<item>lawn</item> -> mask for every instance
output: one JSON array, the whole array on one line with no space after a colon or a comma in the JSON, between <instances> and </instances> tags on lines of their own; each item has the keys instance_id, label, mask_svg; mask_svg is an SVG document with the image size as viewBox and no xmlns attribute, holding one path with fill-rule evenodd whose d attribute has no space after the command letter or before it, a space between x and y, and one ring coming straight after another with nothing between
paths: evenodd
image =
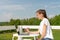
<instances>
[{"instance_id":1,"label":"lawn","mask_svg":"<svg viewBox=\"0 0 60 40\"><path fill-rule=\"evenodd\" d=\"M2 33L4 34L0 34L0 40L12 40L12 34L14 33ZM54 40L60 40L60 30L53 30Z\"/></svg>"},{"instance_id":2,"label":"lawn","mask_svg":"<svg viewBox=\"0 0 60 40\"><path fill-rule=\"evenodd\" d=\"M53 30L54 40L60 40L60 30Z\"/></svg>"}]
</instances>

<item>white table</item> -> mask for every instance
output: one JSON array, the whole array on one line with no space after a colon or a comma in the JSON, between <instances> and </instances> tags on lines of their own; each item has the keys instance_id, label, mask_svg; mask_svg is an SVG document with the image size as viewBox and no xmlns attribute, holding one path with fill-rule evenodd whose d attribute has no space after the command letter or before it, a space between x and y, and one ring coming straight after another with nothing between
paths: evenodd
<instances>
[{"instance_id":1,"label":"white table","mask_svg":"<svg viewBox=\"0 0 60 40\"><path fill-rule=\"evenodd\" d=\"M23 35L13 34L12 40L14 40L15 35L17 38L18 36L18 40L22 40L22 37L34 37L34 40L36 40L36 36L40 35L39 34L35 34Z\"/></svg>"}]
</instances>

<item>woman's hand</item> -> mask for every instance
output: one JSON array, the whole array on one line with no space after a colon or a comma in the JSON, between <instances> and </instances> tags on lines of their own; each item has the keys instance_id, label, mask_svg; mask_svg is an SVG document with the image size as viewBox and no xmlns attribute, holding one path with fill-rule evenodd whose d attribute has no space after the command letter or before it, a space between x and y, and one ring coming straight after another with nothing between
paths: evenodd
<instances>
[{"instance_id":1,"label":"woman's hand","mask_svg":"<svg viewBox=\"0 0 60 40\"><path fill-rule=\"evenodd\" d=\"M27 28L26 27L25 32L30 33L29 28Z\"/></svg>"}]
</instances>

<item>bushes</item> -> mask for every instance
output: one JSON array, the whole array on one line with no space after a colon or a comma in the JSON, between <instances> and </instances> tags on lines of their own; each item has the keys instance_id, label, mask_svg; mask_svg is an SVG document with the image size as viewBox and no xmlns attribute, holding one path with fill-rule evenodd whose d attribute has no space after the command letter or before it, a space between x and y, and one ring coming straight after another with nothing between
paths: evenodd
<instances>
[{"instance_id":1,"label":"bushes","mask_svg":"<svg viewBox=\"0 0 60 40\"><path fill-rule=\"evenodd\" d=\"M33 18L27 19L25 19L21 20L21 25L39 25L40 21L41 20L39 20L34 17Z\"/></svg>"}]
</instances>

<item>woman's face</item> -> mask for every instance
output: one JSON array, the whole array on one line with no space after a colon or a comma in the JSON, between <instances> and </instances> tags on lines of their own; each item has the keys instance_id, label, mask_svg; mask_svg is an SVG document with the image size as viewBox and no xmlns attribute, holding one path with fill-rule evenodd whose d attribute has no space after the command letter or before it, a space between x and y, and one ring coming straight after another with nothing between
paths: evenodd
<instances>
[{"instance_id":1,"label":"woman's face","mask_svg":"<svg viewBox=\"0 0 60 40\"><path fill-rule=\"evenodd\" d=\"M41 12L41 14L37 13L36 12L36 16L39 20L42 19L43 15Z\"/></svg>"}]
</instances>

